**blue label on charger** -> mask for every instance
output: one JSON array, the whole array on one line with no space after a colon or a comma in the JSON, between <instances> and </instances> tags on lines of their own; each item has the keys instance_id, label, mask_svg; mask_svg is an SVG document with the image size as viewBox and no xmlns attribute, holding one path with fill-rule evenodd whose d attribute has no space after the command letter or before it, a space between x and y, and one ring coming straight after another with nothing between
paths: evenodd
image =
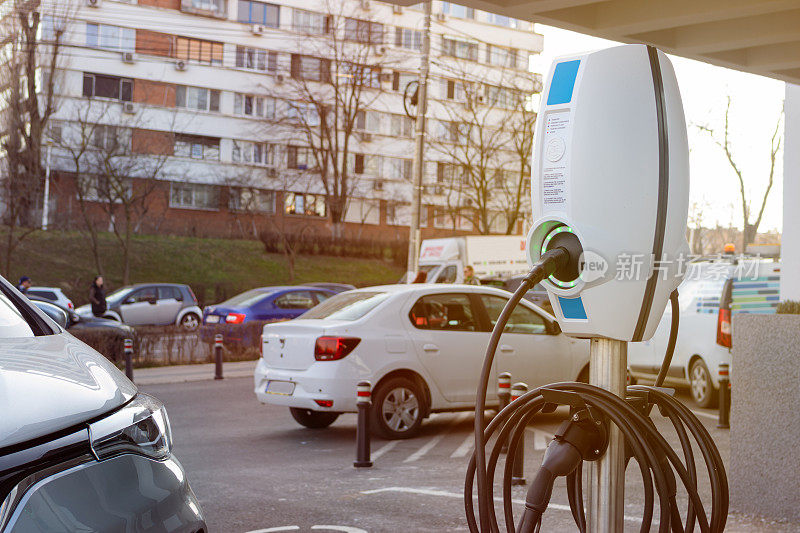
<instances>
[{"instance_id":1,"label":"blue label on charger","mask_svg":"<svg viewBox=\"0 0 800 533\"><path fill-rule=\"evenodd\" d=\"M555 105L568 103L571 101L575 83L580 63L580 59L571 61L561 62L556 65L551 82L547 101L547 105Z\"/></svg>"},{"instance_id":2,"label":"blue label on charger","mask_svg":"<svg viewBox=\"0 0 800 533\"><path fill-rule=\"evenodd\" d=\"M565 298L558 295L558 300L561 307L563 318L568 319L586 320L588 319L581 297L573 298Z\"/></svg>"}]
</instances>

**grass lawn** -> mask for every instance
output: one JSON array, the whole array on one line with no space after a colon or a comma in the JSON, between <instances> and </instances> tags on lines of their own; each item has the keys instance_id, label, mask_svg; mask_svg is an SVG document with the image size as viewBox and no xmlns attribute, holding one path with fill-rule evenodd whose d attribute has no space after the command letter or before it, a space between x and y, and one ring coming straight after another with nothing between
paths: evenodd
<instances>
[{"instance_id":1,"label":"grass lawn","mask_svg":"<svg viewBox=\"0 0 800 533\"><path fill-rule=\"evenodd\" d=\"M288 264L283 254L265 253L260 241L143 235L134 237L131 262L131 282L172 282L189 284L206 304L212 303L254 287L319 281L349 283L359 287L396 282L405 270L387 261L315 255L297 257L294 281L290 281ZM10 281L15 284L21 275L29 275L36 285L61 287L78 306L86 302L89 284L96 273L88 240L78 232L39 231L25 239L16 252L13 260ZM121 286L122 254L113 234L100 234L102 260L107 287L112 290Z\"/></svg>"}]
</instances>

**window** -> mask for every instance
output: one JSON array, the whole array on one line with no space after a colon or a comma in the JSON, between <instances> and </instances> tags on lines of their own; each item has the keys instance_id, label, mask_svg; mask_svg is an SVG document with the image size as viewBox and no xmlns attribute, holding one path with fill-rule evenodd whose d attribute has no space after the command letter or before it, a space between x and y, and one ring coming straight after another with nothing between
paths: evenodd
<instances>
[{"instance_id":1,"label":"window","mask_svg":"<svg viewBox=\"0 0 800 533\"><path fill-rule=\"evenodd\" d=\"M489 85L485 87L486 103L493 106L504 108L513 108L522 104L522 95L516 91L506 88Z\"/></svg>"},{"instance_id":2,"label":"window","mask_svg":"<svg viewBox=\"0 0 800 533\"><path fill-rule=\"evenodd\" d=\"M251 188L231 188L229 192L229 209L233 211L241 211L271 214L275 212L275 192L271 191Z\"/></svg>"},{"instance_id":3,"label":"window","mask_svg":"<svg viewBox=\"0 0 800 533\"><path fill-rule=\"evenodd\" d=\"M301 123L307 126L316 126L320 124L319 114L316 107L312 104L295 103L293 102L288 104L287 115L287 120L290 122Z\"/></svg>"},{"instance_id":4,"label":"window","mask_svg":"<svg viewBox=\"0 0 800 533\"><path fill-rule=\"evenodd\" d=\"M174 286L159 286L158 289L159 300L164 300L173 299L177 301L182 301L183 297L179 288Z\"/></svg>"},{"instance_id":5,"label":"window","mask_svg":"<svg viewBox=\"0 0 800 533\"><path fill-rule=\"evenodd\" d=\"M357 131L377 134L381 133L381 114L375 111L361 110L356 114L355 121L355 125L354 129Z\"/></svg>"},{"instance_id":6,"label":"window","mask_svg":"<svg viewBox=\"0 0 800 533\"><path fill-rule=\"evenodd\" d=\"M193 61L206 64L218 65L222 65L223 61L223 44L218 42L209 41L182 37L176 37L176 49L175 58Z\"/></svg>"},{"instance_id":7,"label":"window","mask_svg":"<svg viewBox=\"0 0 800 533\"><path fill-rule=\"evenodd\" d=\"M132 79L89 73L84 73L83 84L83 96L109 98L125 101L132 101L133 83Z\"/></svg>"},{"instance_id":8,"label":"window","mask_svg":"<svg viewBox=\"0 0 800 533\"><path fill-rule=\"evenodd\" d=\"M486 54L486 62L489 64L504 67L517 68L517 49L512 49L504 48L492 45L487 45Z\"/></svg>"},{"instance_id":9,"label":"window","mask_svg":"<svg viewBox=\"0 0 800 533\"><path fill-rule=\"evenodd\" d=\"M176 107L205 111L219 111L220 91L216 90L196 87L176 86Z\"/></svg>"},{"instance_id":10,"label":"window","mask_svg":"<svg viewBox=\"0 0 800 533\"><path fill-rule=\"evenodd\" d=\"M395 46L418 51L422 49L422 32L418 30L414 30L410 29L397 27L395 30Z\"/></svg>"},{"instance_id":11,"label":"window","mask_svg":"<svg viewBox=\"0 0 800 533\"><path fill-rule=\"evenodd\" d=\"M390 294L385 292L348 292L333 296L304 315L304 319L321 319L342 320L351 321L360 319L381 303L389 298Z\"/></svg>"},{"instance_id":12,"label":"window","mask_svg":"<svg viewBox=\"0 0 800 533\"><path fill-rule=\"evenodd\" d=\"M441 86L441 98L445 99L465 102L467 93L465 83L460 81L443 79L440 80Z\"/></svg>"},{"instance_id":13,"label":"window","mask_svg":"<svg viewBox=\"0 0 800 533\"><path fill-rule=\"evenodd\" d=\"M120 203L125 199L130 199L132 196L132 184L130 179L117 179L107 176L84 176L79 179L77 184L79 188L79 197L82 201L116 203Z\"/></svg>"},{"instance_id":14,"label":"window","mask_svg":"<svg viewBox=\"0 0 800 533\"><path fill-rule=\"evenodd\" d=\"M157 287L147 287L134 292L129 296L122 302L124 305L138 303L146 303L153 302L157 301Z\"/></svg>"},{"instance_id":15,"label":"window","mask_svg":"<svg viewBox=\"0 0 800 533\"><path fill-rule=\"evenodd\" d=\"M91 132L90 146L110 152L118 152L126 155L130 153L131 143L131 129L109 125L98 125L94 126Z\"/></svg>"},{"instance_id":16,"label":"window","mask_svg":"<svg viewBox=\"0 0 800 533\"><path fill-rule=\"evenodd\" d=\"M325 196L303 193L290 193L285 194L285 213L289 214L324 217L325 215Z\"/></svg>"},{"instance_id":17,"label":"window","mask_svg":"<svg viewBox=\"0 0 800 533\"><path fill-rule=\"evenodd\" d=\"M478 43L472 40L443 36L442 39L442 54L471 61L477 61L478 55Z\"/></svg>"},{"instance_id":18,"label":"window","mask_svg":"<svg viewBox=\"0 0 800 533\"><path fill-rule=\"evenodd\" d=\"M474 19L475 17L474 9L469 7L464 6L459 4L455 4L448 2L442 2L442 13L456 17L463 18Z\"/></svg>"},{"instance_id":19,"label":"window","mask_svg":"<svg viewBox=\"0 0 800 533\"><path fill-rule=\"evenodd\" d=\"M276 298L274 301L275 306L282 309L311 309L316 303L309 291L293 291Z\"/></svg>"},{"instance_id":20,"label":"window","mask_svg":"<svg viewBox=\"0 0 800 533\"><path fill-rule=\"evenodd\" d=\"M313 34L324 34L330 32L330 17L322 14L296 8L294 7L292 21L293 29L301 32Z\"/></svg>"},{"instance_id":21,"label":"window","mask_svg":"<svg viewBox=\"0 0 800 533\"><path fill-rule=\"evenodd\" d=\"M305 56L297 54L292 54L291 58L290 73L293 79L320 81L326 81L330 79L330 64L328 60L309 56Z\"/></svg>"},{"instance_id":22,"label":"window","mask_svg":"<svg viewBox=\"0 0 800 533\"><path fill-rule=\"evenodd\" d=\"M445 142L457 142L459 138L459 128L457 123L448 121L437 120L431 125L436 128L432 130L437 140Z\"/></svg>"},{"instance_id":23,"label":"window","mask_svg":"<svg viewBox=\"0 0 800 533\"><path fill-rule=\"evenodd\" d=\"M530 30L531 23L521 20L490 12L486 12L487 20L488 23L505 27L524 30Z\"/></svg>"},{"instance_id":24,"label":"window","mask_svg":"<svg viewBox=\"0 0 800 533\"><path fill-rule=\"evenodd\" d=\"M186 157L195 159L212 160L218 161L220 159L219 138L194 135L180 134L176 134L174 145L174 155L178 157Z\"/></svg>"},{"instance_id":25,"label":"window","mask_svg":"<svg viewBox=\"0 0 800 533\"><path fill-rule=\"evenodd\" d=\"M392 90L401 92L405 91L409 83L413 82L416 83L418 79L416 74L395 71L393 74L392 86Z\"/></svg>"},{"instance_id":26,"label":"window","mask_svg":"<svg viewBox=\"0 0 800 533\"><path fill-rule=\"evenodd\" d=\"M188 0L182 0L182 8L185 9L187 3L190 3L193 10L206 11L216 15L225 15L225 7L227 3L227 0Z\"/></svg>"},{"instance_id":27,"label":"window","mask_svg":"<svg viewBox=\"0 0 800 533\"><path fill-rule=\"evenodd\" d=\"M170 207L177 208L204 209L215 210L219 209L218 187L212 185L171 182L170 187Z\"/></svg>"},{"instance_id":28,"label":"window","mask_svg":"<svg viewBox=\"0 0 800 533\"><path fill-rule=\"evenodd\" d=\"M504 333L537 334L547 334L547 328L544 318L522 305L518 305L512 313L504 330ZM496 323L501 312L508 301L507 299L499 296L487 295L479 295L487 312L490 322L490 327L492 330Z\"/></svg>"},{"instance_id":29,"label":"window","mask_svg":"<svg viewBox=\"0 0 800 533\"><path fill-rule=\"evenodd\" d=\"M272 4L250 0L239 0L238 5L238 21L246 23L259 24L275 28L279 28L279 6Z\"/></svg>"},{"instance_id":30,"label":"window","mask_svg":"<svg viewBox=\"0 0 800 533\"><path fill-rule=\"evenodd\" d=\"M269 72L273 73L277 71L277 67L278 53L274 51L270 51L240 46L236 46L236 58L235 63L237 68Z\"/></svg>"},{"instance_id":31,"label":"window","mask_svg":"<svg viewBox=\"0 0 800 533\"><path fill-rule=\"evenodd\" d=\"M477 331L477 323L470 300L467 294L435 294L422 297L414 304L409 314L410 321L418 329L455 331Z\"/></svg>"},{"instance_id":32,"label":"window","mask_svg":"<svg viewBox=\"0 0 800 533\"><path fill-rule=\"evenodd\" d=\"M317 168L317 162L313 150L307 147L289 146L287 148L287 167L291 169L302 170L307 170Z\"/></svg>"},{"instance_id":33,"label":"window","mask_svg":"<svg viewBox=\"0 0 800 533\"><path fill-rule=\"evenodd\" d=\"M86 23L86 46L124 52L135 52L136 32L134 28L126 28L104 24Z\"/></svg>"},{"instance_id":34,"label":"window","mask_svg":"<svg viewBox=\"0 0 800 533\"><path fill-rule=\"evenodd\" d=\"M390 135L397 137L412 137L414 130L414 122L411 118L404 115L391 115L390 120Z\"/></svg>"},{"instance_id":35,"label":"window","mask_svg":"<svg viewBox=\"0 0 800 533\"><path fill-rule=\"evenodd\" d=\"M235 93L234 98L234 114L237 115L274 119L276 110L276 104L274 99L270 97L259 97L252 95L243 94L239 93Z\"/></svg>"},{"instance_id":36,"label":"window","mask_svg":"<svg viewBox=\"0 0 800 533\"><path fill-rule=\"evenodd\" d=\"M50 119L47 124L47 127L45 135L51 141L56 144L60 144L62 142L63 132L63 122L58 120Z\"/></svg>"},{"instance_id":37,"label":"window","mask_svg":"<svg viewBox=\"0 0 800 533\"><path fill-rule=\"evenodd\" d=\"M370 44L383 44L383 24L369 21L351 18L346 18L345 23L345 39L358 42Z\"/></svg>"},{"instance_id":38,"label":"window","mask_svg":"<svg viewBox=\"0 0 800 533\"><path fill-rule=\"evenodd\" d=\"M409 159L404 159L389 157L384 157L384 173L386 178L396 180L403 180L401 179L409 180L411 179L412 165L412 161Z\"/></svg>"},{"instance_id":39,"label":"window","mask_svg":"<svg viewBox=\"0 0 800 533\"><path fill-rule=\"evenodd\" d=\"M271 144L237 140L233 140L232 161L236 162L249 163L267 166L274 166L275 162L275 146Z\"/></svg>"}]
</instances>

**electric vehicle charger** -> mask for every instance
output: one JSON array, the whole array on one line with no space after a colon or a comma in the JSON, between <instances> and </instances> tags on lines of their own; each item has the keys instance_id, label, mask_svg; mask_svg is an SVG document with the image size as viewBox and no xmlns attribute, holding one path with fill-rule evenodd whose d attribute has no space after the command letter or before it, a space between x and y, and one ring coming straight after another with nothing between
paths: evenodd
<instances>
[{"instance_id":1,"label":"electric vehicle charger","mask_svg":"<svg viewBox=\"0 0 800 533\"><path fill-rule=\"evenodd\" d=\"M582 484L582 463L602 456L609 424L617 425L626 439L626 462L631 458L636 459L642 476L644 499L641 532L649 531L653 521L656 498L659 505L658 532L692 532L696 523L702 533L724 530L728 511L728 483L721 457L709 433L691 411L672 397L669 390L661 388L673 356L679 324L678 293L674 290L670 296L672 315L669 343L654 387L629 386L626 400L598 387L581 383L558 383L532 390L505 408L485 427L484 410L489 376L498 343L511 314L530 287L556 272L571 268L577 259L565 248L559 247L545 252L503 309L492 332L481 375L475 414L475 449L467 470L464 498L468 524L471 532L500 532L494 502L494 475L503 445L508 447L502 481L504 522L508 532L528 533L539 532L556 477L567 476L567 491L572 514L579 531L586 532ZM537 413L553 411L559 405L569 405L571 418L561 426L548 446L541 466L528 490L524 512L516 528L511 502L511 474L515 452L527 425ZM706 463L711 487L711 512L709 516L698 493L698 477L690 433ZM653 406L658 406L660 414L669 419L679 438L685 463L656 429L649 416ZM676 474L689 499L684 519L678 506ZM474 480L477 476L479 513L476 520L473 501ZM486 444L496 433L496 438L487 465Z\"/></svg>"}]
</instances>

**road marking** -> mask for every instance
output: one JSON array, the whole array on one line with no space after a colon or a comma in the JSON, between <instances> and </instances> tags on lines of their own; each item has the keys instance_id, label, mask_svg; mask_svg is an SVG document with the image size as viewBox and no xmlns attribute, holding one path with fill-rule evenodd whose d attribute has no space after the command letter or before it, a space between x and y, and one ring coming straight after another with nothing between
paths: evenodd
<instances>
[{"instance_id":1,"label":"road marking","mask_svg":"<svg viewBox=\"0 0 800 533\"><path fill-rule=\"evenodd\" d=\"M414 462L418 460L426 454L440 442L449 433L461 422L468 418L470 414L469 412L463 412L456 416L443 430L440 434L434 437L403 461L405 463Z\"/></svg>"},{"instance_id":2,"label":"road marking","mask_svg":"<svg viewBox=\"0 0 800 533\"><path fill-rule=\"evenodd\" d=\"M449 456L452 458L457 458L464 457L473 449L474 443L475 435L469 434L454 452Z\"/></svg>"},{"instance_id":3,"label":"road marking","mask_svg":"<svg viewBox=\"0 0 800 533\"><path fill-rule=\"evenodd\" d=\"M288 531L295 531L300 529L300 527L295 525L293 526L282 526L264 529L253 530L246 533L268 533Z\"/></svg>"},{"instance_id":4,"label":"road marking","mask_svg":"<svg viewBox=\"0 0 800 533\"><path fill-rule=\"evenodd\" d=\"M431 489L423 489L404 487L389 487L385 488L361 491L361 494L369 495L387 492L394 492L416 494L431 496L438 496L463 500L464 496L462 493L456 493L447 491ZM572 511L568 505L549 503L548 509L564 511ZM634 522L641 522L641 518L627 515L623 515L624 520ZM524 505L526 501L519 499L512 499L512 503ZM502 501L502 497L494 497L495 501ZM473 496L476 500L477 495Z\"/></svg>"},{"instance_id":5,"label":"road marking","mask_svg":"<svg viewBox=\"0 0 800 533\"><path fill-rule=\"evenodd\" d=\"M399 441L395 440L390 441L380 448L371 454L373 461L395 448Z\"/></svg>"},{"instance_id":6,"label":"road marking","mask_svg":"<svg viewBox=\"0 0 800 533\"><path fill-rule=\"evenodd\" d=\"M368 533L366 530L358 528L346 526L322 525L315 525L310 528L313 530L319 530L338 531L348 533Z\"/></svg>"}]
</instances>

